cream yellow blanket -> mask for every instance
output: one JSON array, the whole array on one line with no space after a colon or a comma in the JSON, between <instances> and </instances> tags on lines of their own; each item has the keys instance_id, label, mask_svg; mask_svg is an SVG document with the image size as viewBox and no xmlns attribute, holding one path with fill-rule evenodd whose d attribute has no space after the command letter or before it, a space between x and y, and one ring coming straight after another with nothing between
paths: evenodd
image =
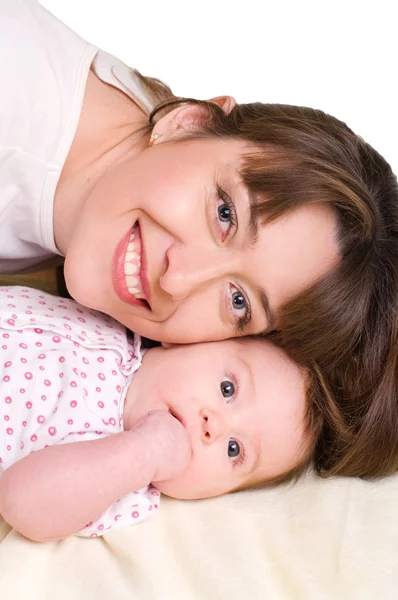
<instances>
[{"instance_id":1,"label":"cream yellow blanket","mask_svg":"<svg viewBox=\"0 0 398 600\"><path fill-rule=\"evenodd\" d=\"M398 477L375 483L341 479L322 481L310 475L296 484L265 491L247 492L206 501L182 502L164 498L159 513L144 523L111 533L101 539L84 539L73 536L60 543L38 544L24 539L0 520L0 599L8 600L253 600L398 600Z\"/></svg>"}]
</instances>

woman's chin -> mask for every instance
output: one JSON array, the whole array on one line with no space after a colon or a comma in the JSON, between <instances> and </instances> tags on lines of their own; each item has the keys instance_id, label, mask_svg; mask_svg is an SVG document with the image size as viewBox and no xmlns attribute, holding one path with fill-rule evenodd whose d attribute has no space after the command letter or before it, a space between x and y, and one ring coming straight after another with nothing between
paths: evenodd
<instances>
[{"instance_id":1,"label":"woman's chin","mask_svg":"<svg viewBox=\"0 0 398 600\"><path fill-rule=\"evenodd\" d=\"M64 268L64 277L66 289L72 298L77 302L88 308L98 310L106 313L107 309L106 306L102 305L100 291L94 283L93 285L93 276L88 274L84 271L74 267L73 263L65 261Z\"/></svg>"}]
</instances>

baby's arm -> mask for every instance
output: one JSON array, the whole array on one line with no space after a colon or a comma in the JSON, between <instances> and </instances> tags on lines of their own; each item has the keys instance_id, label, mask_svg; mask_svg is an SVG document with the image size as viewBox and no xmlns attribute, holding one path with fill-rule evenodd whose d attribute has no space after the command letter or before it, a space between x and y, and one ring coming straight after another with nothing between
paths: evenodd
<instances>
[{"instance_id":1,"label":"baby's arm","mask_svg":"<svg viewBox=\"0 0 398 600\"><path fill-rule=\"evenodd\" d=\"M95 440L53 446L34 452L8 468L0 478L0 513L7 522L27 537L35 541L51 541L60 539L79 530L123 496L154 481L168 479L184 471L188 464L191 452L187 435L181 423L165 411L154 411L136 424L131 430Z\"/></svg>"}]
</instances>

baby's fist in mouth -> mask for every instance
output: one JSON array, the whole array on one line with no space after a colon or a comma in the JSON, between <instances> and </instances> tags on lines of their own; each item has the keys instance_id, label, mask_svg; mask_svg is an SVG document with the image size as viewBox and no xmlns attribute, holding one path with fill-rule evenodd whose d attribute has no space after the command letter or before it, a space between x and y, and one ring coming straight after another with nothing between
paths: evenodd
<instances>
[{"instance_id":1,"label":"baby's fist in mouth","mask_svg":"<svg viewBox=\"0 0 398 600\"><path fill-rule=\"evenodd\" d=\"M150 412L136 423L131 430L143 437L143 444L148 445L150 460L153 460L155 472L152 481L162 481L171 479L183 473L188 466L191 456L191 446L189 438L185 428L177 418L165 410L155 410Z\"/></svg>"}]
</instances>

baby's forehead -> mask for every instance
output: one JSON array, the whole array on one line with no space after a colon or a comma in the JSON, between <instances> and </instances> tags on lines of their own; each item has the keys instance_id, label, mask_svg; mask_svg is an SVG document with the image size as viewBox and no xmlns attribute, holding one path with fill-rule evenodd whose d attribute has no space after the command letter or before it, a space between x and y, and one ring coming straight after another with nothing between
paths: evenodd
<instances>
[{"instance_id":1,"label":"baby's forehead","mask_svg":"<svg viewBox=\"0 0 398 600\"><path fill-rule=\"evenodd\" d=\"M234 338L226 341L230 348L231 352L240 356L261 358L262 357L271 357L276 361L281 361L292 362L284 351L271 342L270 340L253 336L253 337Z\"/></svg>"}]
</instances>

